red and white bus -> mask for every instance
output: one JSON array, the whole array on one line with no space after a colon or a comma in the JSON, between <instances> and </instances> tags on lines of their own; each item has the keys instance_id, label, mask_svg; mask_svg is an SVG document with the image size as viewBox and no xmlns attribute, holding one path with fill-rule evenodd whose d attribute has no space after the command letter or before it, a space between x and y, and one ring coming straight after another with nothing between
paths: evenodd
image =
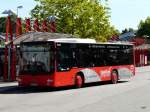
<instances>
[{"instance_id":1,"label":"red and white bus","mask_svg":"<svg viewBox=\"0 0 150 112\"><path fill-rule=\"evenodd\" d=\"M69 86L74 85L77 87L82 87L84 84L89 83L103 81L109 81L109 80L113 83L117 83L118 80L131 77L135 74L134 59L133 45L125 43L104 43L86 42L87 39L78 39L75 41L76 39L52 39L49 41L40 41L28 42L24 42L20 44L20 60L19 58L20 72L18 78L17 78L19 86L45 86L54 87Z\"/></svg>"}]
</instances>

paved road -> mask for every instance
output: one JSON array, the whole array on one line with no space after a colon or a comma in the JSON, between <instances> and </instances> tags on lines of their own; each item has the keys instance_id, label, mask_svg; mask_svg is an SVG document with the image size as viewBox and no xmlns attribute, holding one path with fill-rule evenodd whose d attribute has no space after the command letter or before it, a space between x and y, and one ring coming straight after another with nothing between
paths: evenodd
<instances>
[{"instance_id":1,"label":"paved road","mask_svg":"<svg viewBox=\"0 0 150 112\"><path fill-rule=\"evenodd\" d=\"M115 85L111 84L91 85L84 88L79 89L65 88L61 88L56 90L46 89L48 88L43 89L35 88L26 88L22 89L18 88L16 83L0 84L0 112L150 112L150 67L144 67L140 68L137 68L136 76L131 79L129 80L131 81L122 81L119 83Z\"/></svg>"}]
</instances>

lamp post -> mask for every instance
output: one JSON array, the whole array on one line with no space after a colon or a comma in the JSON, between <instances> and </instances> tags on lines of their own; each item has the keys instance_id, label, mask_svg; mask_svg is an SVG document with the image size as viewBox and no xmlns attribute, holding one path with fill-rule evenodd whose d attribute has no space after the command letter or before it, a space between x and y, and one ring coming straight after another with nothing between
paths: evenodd
<instances>
[{"instance_id":1,"label":"lamp post","mask_svg":"<svg viewBox=\"0 0 150 112\"><path fill-rule=\"evenodd\" d=\"M22 6L18 6L17 9L17 18L18 16L18 10L24 7Z\"/></svg>"},{"instance_id":2,"label":"lamp post","mask_svg":"<svg viewBox=\"0 0 150 112\"><path fill-rule=\"evenodd\" d=\"M5 60L4 67L4 72L3 77L4 75L4 81L12 79L11 78L11 59L10 55L11 53L11 49L13 45L13 44L9 45L5 45L5 58L4 62ZM1 13L3 14L7 14L8 15L6 25L6 36L5 43L9 43L7 42L12 41L13 36L12 33L11 29L12 31L11 26L11 20L10 15L11 15L14 13L10 10L5 10L5 11ZM9 34L10 32L10 37L8 36Z\"/></svg>"}]
</instances>

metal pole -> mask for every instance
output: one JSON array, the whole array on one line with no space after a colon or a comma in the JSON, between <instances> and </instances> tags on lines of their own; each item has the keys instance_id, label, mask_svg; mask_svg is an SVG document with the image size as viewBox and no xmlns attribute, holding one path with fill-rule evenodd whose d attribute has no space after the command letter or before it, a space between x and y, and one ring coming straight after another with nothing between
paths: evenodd
<instances>
[{"instance_id":1,"label":"metal pole","mask_svg":"<svg viewBox=\"0 0 150 112\"><path fill-rule=\"evenodd\" d=\"M12 45L8 45L8 78L9 82L11 77L9 76L11 75L10 72L11 70L10 69L11 61L10 63L11 59L11 47L10 46Z\"/></svg>"},{"instance_id":2,"label":"metal pole","mask_svg":"<svg viewBox=\"0 0 150 112\"><path fill-rule=\"evenodd\" d=\"M17 18L18 16L18 10L24 7L22 6L18 6L17 9Z\"/></svg>"},{"instance_id":3,"label":"metal pole","mask_svg":"<svg viewBox=\"0 0 150 112\"><path fill-rule=\"evenodd\" d=\"M17 18L18 16L18 6L17 8Z\"/></svg>"}]
</instances>

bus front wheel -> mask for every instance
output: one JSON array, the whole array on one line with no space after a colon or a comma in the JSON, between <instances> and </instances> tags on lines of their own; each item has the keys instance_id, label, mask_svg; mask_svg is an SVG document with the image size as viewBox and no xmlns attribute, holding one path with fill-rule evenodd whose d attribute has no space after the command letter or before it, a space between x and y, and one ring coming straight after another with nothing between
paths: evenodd
<instances>
[{"instance_id":1,"label":"bus front wheel","mask_svg":"<svg viewBox=\"0 0 150 112\"><path fill-rule=\"evenodd\" d=\"M83 85L83 78L79 75L77 75L75 79L75 84L76 88L81 88Z\"/></svg>"},{"instance_id":2,"label":"bus front wheel","mask_svg":"<svg viewBox=\"0 0 150 112\"><path fill-rule=\"evenodd\" d=\"M118 76L117 71L114 70L113 72L112 70L111 79L112 84L116 84L118 81Z\"/></svg>"}]
</instances>

